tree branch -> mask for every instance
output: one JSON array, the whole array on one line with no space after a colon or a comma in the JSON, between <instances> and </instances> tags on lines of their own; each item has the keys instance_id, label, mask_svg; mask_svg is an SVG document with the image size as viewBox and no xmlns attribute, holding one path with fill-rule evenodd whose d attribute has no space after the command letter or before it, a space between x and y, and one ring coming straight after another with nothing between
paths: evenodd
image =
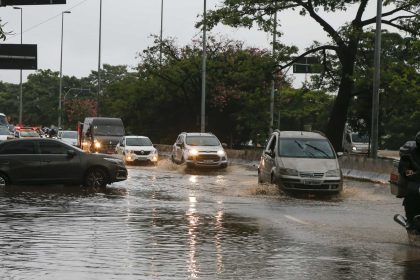
<instances>
[{"instance_id":1,"label":"tree branch","mask_svg":"<svg viewBox=\"0 0 420 280\"><path fill-rule=\"evenodd\" d=\"M356 16L355 21L360 22L362 18L364 12L366 8L368 1L369 0L362 0L358 9Z\"/></svg>"},{"instance_id":2,"label":"tree branch","mask_svg":"<svg viewBox=\"0 0 420 280\"><path fill-rule=\"evenodd\" d=\"M409 5L404 5L388 12L382 14L381 16L382 18L385 17L395 14L397 12L402 11L411 6ZM364 26L376 23L376 16L372 18L364 21L362 21L362 26Z\"/></svg>"}]
</instances>

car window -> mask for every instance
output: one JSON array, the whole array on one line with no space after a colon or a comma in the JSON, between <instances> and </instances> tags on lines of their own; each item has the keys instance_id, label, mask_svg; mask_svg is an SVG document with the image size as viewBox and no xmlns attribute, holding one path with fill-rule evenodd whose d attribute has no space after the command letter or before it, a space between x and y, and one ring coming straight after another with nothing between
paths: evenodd
<instances>
[{"instance_id":1,"label":"car window","mask_svg":"<svg viewBox=\"0 0 420 280\"><path fill-rule=\"evenodd\" d=\"M129 146L152 146L152 143L150 139L148 138L126 138L126 145Z\"/></svg>"},{"instance_id":2,"label":"car window","mask_svg":"<svg viewBox=\"0 0 420 280\"><path fill-rule=\"evenodd\" d=\"M280 139L279 152L280 156L286 157L305 158L328 158L330 159L335 158L335 154L329 142L325 139L309 139L287 138L285 139Z\"/></svg>"},{"instance_id":3,"label":"car window","mask_svg":"<svg viewBox=\"0 0 420 280\"><path fill-rule=\"evenodd\" d=\"M40 149L40 153L43 154L67 154L67 153L70 148L54 141L42 141L39 143Z\"/></svg>"},{"instance_id":4,"label":"car window","mask_svg":"<svg viewBox=\"0 0 420 280\"><path fill-rule=\"evenodd\" d=\"M273 142L274 136L273 134L270 139L269 137L268 143L267 141L267 145L265 149L266 151L270 151L270 148L272 144L271 143Z\"/></svg>"},{"instance_id":5,"label":"car window","mask_svg":"<svg viewBox=\"0 0 420 280\"><path fill-rule=\"evenodd\" d=\"M186 144L193 146L220 146L220 143L216 136L187 136L186 139Z\"/></svg>"},{"instance_id":6,"label":"car window","mask_svg":"<svg viewBox=\"0 0 420 280\"><path fill-rule=\"evenodd\" d=\"M22 141L16 141L12 142L4 143L0 148L0 154L35 154L35 147L34 142Z\"/></svg>"},{"instance_id":7,"label":"car window","mask_svg":"<svg viewBox=\"0 0 420 280\"><path fill-rule=\"evenodd\" d=\"M39 134L36 132L32 130L21 130L20 133L20 137L39 137Z\"/></svg>"},{"instance_id":8,"label":"car window","mask_svg":"<svg viewBox=\"0 0 420 280\"><path fill-rule=\"evenodd\" d=\"M8 128L6 127L0 127L0 135L9 135L10 133Z\"/></svg>"}]
</instances>

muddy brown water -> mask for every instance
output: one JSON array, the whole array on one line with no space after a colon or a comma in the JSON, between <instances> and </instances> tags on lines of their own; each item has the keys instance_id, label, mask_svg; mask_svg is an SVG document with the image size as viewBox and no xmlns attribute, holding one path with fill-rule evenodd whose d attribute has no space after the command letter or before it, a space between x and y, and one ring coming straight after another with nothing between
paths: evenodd
<instances>
[{"instance_id":1,"label":"muddy brown water","mask_svg":"<svg viewBox=\"0 0 420 280\"><path fill-rule=\"evenodd\" d=\"M328 279L420 279L420 249L408 245L407 238L402 228L392 221L393 214L402 211L401 201L390 195L387 186L362 182L346 181L343 194L337 197L291 196L282 193L273 185L257 185L255 167L231 166L225 171L199 171L189 170L162 160L157 167L145 166L129 166L129 180L110 185L105 192L83 191L76 187L62 186L13 186L0 192L0 279Z\"/></svg>"}]
</instances>

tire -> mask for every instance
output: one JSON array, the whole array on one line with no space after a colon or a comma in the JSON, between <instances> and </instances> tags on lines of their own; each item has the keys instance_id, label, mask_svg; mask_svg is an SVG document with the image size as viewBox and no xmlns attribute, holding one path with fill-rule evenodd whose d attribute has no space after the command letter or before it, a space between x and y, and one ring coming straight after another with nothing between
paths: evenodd
<instances>
[{"instance_id":1,"label":"tire","mask_svg":"<svg viewBox=\"0 0 420 280\"><path fill-rule=\"evenodd\" d=\"M106 171L101 168L96 167L89 170L88 171L85 176L84 182L84 186L87 188L102 188L102 189L106 188L106 187L108 180L108 176L106 172Z\"/></svg>"},{"instance_id":2,"label":"tire","mask_svg":"<svg viewBox=\"0 0 420 280\"><path fill-rule=\"evenodd\" d=\"M171 154L171 159L172 163L176 163L175 159L173 154Z\"/></svg>"},{"instance_id":3,"label":"tire","mask_svg":"<svg viewBox=\"0 0 420 280\"><path fill-rule=\"evenodd\" d=\"M258 184L262 184L263 182L260 171L258 169Z\"/></svg>"},{"instance_id":4,"label":"tire","mask_svg":"<svg viewBox=\"0 0 420 280\"><path fill-rule=\"evenodd\" d=\"M270 183L272 184L276 184L274 179L274 175L275 174L271 173Z\"/></svg>"},{"instance_id":5,"label":"tire","mask_svg":"<svg viewBox=\"0 0 420 280\"><path fill-rule=\"evenodd\" d=\"M8 178L5 174L1 173L0 174L0 188L5 188L8 184Z\"/></svg>"}]
</instances>

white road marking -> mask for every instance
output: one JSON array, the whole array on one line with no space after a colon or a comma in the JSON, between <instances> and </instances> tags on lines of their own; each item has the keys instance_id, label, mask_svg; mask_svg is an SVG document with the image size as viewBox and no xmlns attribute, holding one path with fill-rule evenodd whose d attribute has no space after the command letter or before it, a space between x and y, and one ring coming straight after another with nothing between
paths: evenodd
<instances>
[{"instance_id":1,"label":"white road marking","mask_svg":"<svg viewBox=\"0 0 420 280\"><path fill-rule=\"evenodd\" d=\"M306 225L309 225L309 223L301 220L297 218L287 215L284 215L286 218L295 222Z\"/></svg>"}]
</instances>

